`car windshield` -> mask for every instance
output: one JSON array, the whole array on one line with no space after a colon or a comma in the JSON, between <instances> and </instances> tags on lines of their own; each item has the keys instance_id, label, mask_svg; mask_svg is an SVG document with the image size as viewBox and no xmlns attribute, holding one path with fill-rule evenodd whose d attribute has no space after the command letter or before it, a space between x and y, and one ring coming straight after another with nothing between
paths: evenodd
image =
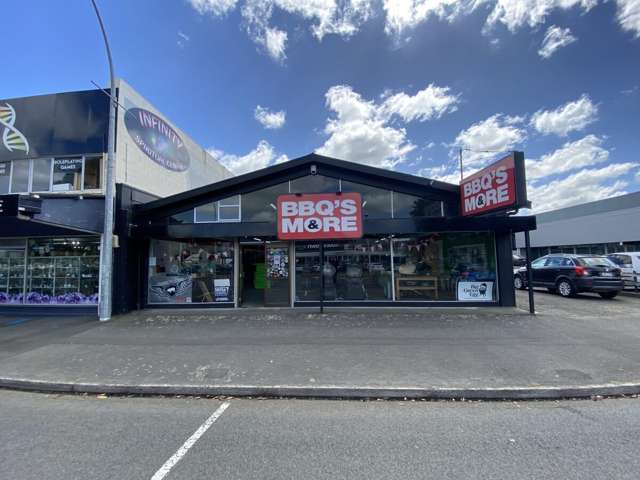
<instances>
[{"instance_id":1,"label":"car windshield","mask_svg":"<svg viewBox=\"0 0 640 480\"><path fill-rule=\"evenodd\" d=\"M581 257L577 260L584 266L591 267L617 267L612 261L605 257Z\"/></svg>"},{"instance_id":2,"label":"car windshield","mask_svg":"<svg viewBox=\"0 0 640 480\"><path fill-rule=\"evenodd\" d=\"M614 263L619 266L631 266L632 264L632 260L630 256L626 255L612 255L607 258L610 260Z\"/></svg>"}]
</instances>

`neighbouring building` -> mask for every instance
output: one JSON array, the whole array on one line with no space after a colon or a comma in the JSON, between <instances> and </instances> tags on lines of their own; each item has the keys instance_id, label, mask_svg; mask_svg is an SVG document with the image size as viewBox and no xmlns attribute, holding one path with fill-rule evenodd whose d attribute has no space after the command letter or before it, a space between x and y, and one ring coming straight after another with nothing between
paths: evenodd
<instances>
[{"instance_id":1,"label":"neighbouring building","mask_svg":"<svg viewBox=\"0 0 640 480\"><path fill-rule=\"evenodd\" d=\"M618 252L640 252L640 192L628 194L537 214L537 230L531 233L532 259L551 253L594 254L601 255ZM521 255L524 255L524 234L516 234L516 247Z\"/></svg>"},{"instance_id":2,"label":"neighbouring building","mask_svg":"<svg viewBox=\"0 0 640 480\"><path fill-rule=\"evenodd\" d=\"M100 240L103 229L104 187L109 101L109 91L91 90L0 100L0 313L22 308L46 312L95 312L98 296ZM222 180L231 176L230 172L123 81L119 79L116 90L118 103L116 137L116 231L120 247L115 249L114 272L114 307L120 312L136 302L135 282L129 282L128 256L135 243L129 236L132 206Z\"/></svg>"}]
</instances>

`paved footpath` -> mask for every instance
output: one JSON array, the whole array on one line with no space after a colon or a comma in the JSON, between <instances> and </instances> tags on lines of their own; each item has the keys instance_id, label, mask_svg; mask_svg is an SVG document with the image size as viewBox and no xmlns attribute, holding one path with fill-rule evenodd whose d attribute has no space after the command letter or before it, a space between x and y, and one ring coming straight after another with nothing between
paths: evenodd
<instances>
[{"instance_id":1,"label":"paved footpath","mask_svg":"<svg viewBox=\"0 0 640 480\"><path fill-rule=\"evenodd\" d=\"M518 398L631 393L640 392L640 298L621 297L608 301L587 294L571 300L537 291L538 315L534 317L512 310L501 313L472 310L465 311L353 310L322 314L292 310L214 311L144 311L120 317L106 324L70 319L65 320L37 319L16 324L7 319L0 329L0 384L48 389L120 392L308 396ZM525 301L526 295L519 293L519 300Z\"/></svg>"},{"instance_id":2,"label":"paved footpath","mask_svg":"<svg viewBox=\"0 0 640 480\"><path fill-rule=\"evenodd\" d=\"M351 479L450 479L471 478L494 479L637 479L640 468L640 399L624 399L528 402L446 402L275 400L216 400L189 398L107 398L0 391L0 478L25 480L102 479L106 478L167 480L182 479ZM223 403L228 407L211 422Z\"/></svg>"}]
</instances>

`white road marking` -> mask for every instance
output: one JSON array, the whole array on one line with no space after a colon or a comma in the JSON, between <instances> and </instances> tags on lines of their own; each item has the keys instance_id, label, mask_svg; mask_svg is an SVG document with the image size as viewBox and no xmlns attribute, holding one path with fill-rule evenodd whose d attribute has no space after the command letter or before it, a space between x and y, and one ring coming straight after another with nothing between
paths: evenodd
<instances>
[{"instance_id":1,"label":"white road marking","mask_svg":"<svg viewBox=\"0 0 640 480\"><path fill-rule=\"evenodd\" d=\"M222 414L229 406L230 402L224 402L184 443L164 464L151 478L151 480L162 480L198 440Z\"/></svg>"}]
</instances>

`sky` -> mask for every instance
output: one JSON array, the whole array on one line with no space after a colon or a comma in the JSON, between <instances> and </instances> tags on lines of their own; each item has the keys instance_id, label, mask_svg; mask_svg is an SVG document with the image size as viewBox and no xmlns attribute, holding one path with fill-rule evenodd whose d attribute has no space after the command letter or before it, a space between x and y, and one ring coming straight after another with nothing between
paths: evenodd
<instances>
[{"instance_id":1,"label":"sky","mask_svg":"<svg viewBox=\"0 0 640 480\"><path fill-rule=\"evenodd\" d=\"M117 76L122 77L179 127L238 175L313 152L370 165L457 183L460 175L458 157L461 147L465 176L512 150L525 151L529 195L536 213L640 190L640 0L98 0L110 39ZM89 0L32 0L3 4L5 52L0 81L0 97L7 98L94 88L92 82L108 86L108 68L98 25Z\"/></svg>"}]
</instances>

